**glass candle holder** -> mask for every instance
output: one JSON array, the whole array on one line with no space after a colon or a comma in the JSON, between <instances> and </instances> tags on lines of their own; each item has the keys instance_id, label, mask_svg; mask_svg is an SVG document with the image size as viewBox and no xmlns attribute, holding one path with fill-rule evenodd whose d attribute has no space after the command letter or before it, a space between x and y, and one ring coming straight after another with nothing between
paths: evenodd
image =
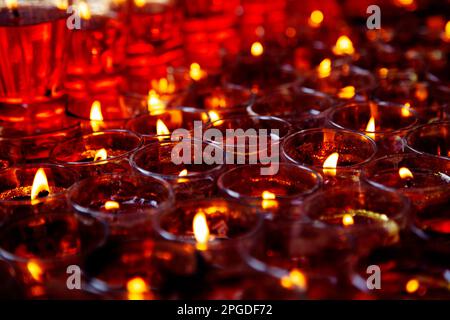
<instances>
[{"instance_id":1,"label":"glass candle holder","mask_svg":"<svg viewBox=\"0 0 450 320\"><path fill-rule=\"evenodd\" d=\"M204 263L210 267L229 270L243 268L243 263L240 252L258 239L258 234L262 226L262 217L254 208L228 200L212 198L199 201L187 201L179 203L172 211L155 216L154 227L161 237L167 240L195 245Z\"/></svg>"},{"instance_id":2,"label":"glass candle holder","mask_svg":"<svg viewBox=\"0 0 450 320\"><path fill-rule=\"evenodd\" d=\"M406 148L416 153L432 155L446 159L450 159L450 122L438 122L440 123L427 124L412 130L405 136Z\"/></svg>"},{"instance_id":3,"label":"glass candle holder","mask_svg":"<svg viewBox=\"0 0 450 320\"><path fill-rule=\"evenodd\" d=\"M365 167L362 176L365 181L372 185L386 189L393 190L406 196L412 201L414 211L412 219L413 231L422 238L426 239L442 239L439 241L430 241L430 246L449 252L450 246L448 235L450 231L448 224L450 213L449 209L450 205L448 195L450 191L450 160L442 159L436 157L424 155L419 155L410 153L384 157L376 160Z\"/></svg>"},{"instance_id":4,"label":"glass candle holder","mask_svg":"<svg viewBox=\"0 0 450 320\"><path fill-rule=\"evenodd\" d=\"M353 103L343 106L333 108L328 115L328 121L331 126L338 128L351 130L363 133L375 140L379 149L379 155L384 155L394 152L401 152L403 149L403 144L402 137L412 128L417 124L417 117L415 112L409 108L402 105L397 105L385 102L370 102L368 103Z\"/></svg>"},{"instance_id":5,"label":"glass candle holder","mask_svg":"<svg viewBox=\"0 0 450 320\"><path fill-rule=\"evenodd\" d=\"M145 239L116 242L112 241L90 255L86 261L85 272L89 280L89 289L107 299L134 300L173 299L180 298L186 287L190 288L189 292L201 290L201 277L199 273L202 269L194 246L187 244L175 243L147 238Z\"/></svg>"},{"instance_id":6,"label":"glass candle holder","mask_svg":"<svg viewBox=\"0 0 450 320\"><path fill-rule=\"evenodd\" d=\"M40 214L8 221L1 227L0 246L0 256L12 264L16 271L18 279L24 284L26 297L42 299L50 294L54 287L65 287L66 294L69 290L66 286L67 276L67 268L72 265L81 266L87 253L102 245L106 236L106 230L104 225L98 221L89 217L79 218L72 213L63 213L59 212L52 214Z\"/></svg>"},{"instance_id":7,"label":"glass candle holder","mask_svg":"<svg viewBox=\"0 0 450 320\"><path fill-rule=\"evenodd\" d=\"M50 157L51 161L71 168L79 172L82 177L86 177L103 173L115 173L128 171L130 167L128 160L132 153L139 149L142 145L142 139L137 135L129 131L123 130L110 130L108 131L102 131L86 135L60 144L52 150Z\"/></svg>"},{"instance_id":8,"label":"glass candle holder","mask_svg":"<svg viewBox=\"0 0 450 320\"><path fill-rule=\"evenodd\" d=\"M28 165L23 165L13 166L4 170L0 171L0 216L17 216L41 213L59 212L67 208L66 194L69 187L77 181L79 177L77 173L69 169L59 165L43 164L32 164Z\"/></svg>"},{"instance_id":9,"label":"glass candle holder","mask_svg":"<svg viewBox=\"0 0 450 320\"><path fill-rule=\"evenodd\" d=\"M261 175L261 165L247 165L234 168L222 174L219 178L217 183L219 189L224 195L260 208L262 211L266 212L268 217L276 218L278 215L283 216L289 207L301 204L304 198L318 190L321 186L322 180L321 176L313 170L300 166L294 164L280 163L277 171L272 175Z\"/></svg>"},{"instance_id":10,"label":"glass candle holder","mask_svg":"<svg viewBox=\"0 0 450 320\"><path fill-rule=\"evenodd\" d=\"M265 96L255 101L249 108L250 115L267 116L273 116L281 118L292 124L294 128L300 130L323 126L325 121L324 112L332 106L333 100L327 95L308 88L301 87L297 84L282 86L273 93Z\"/></svg>"},{"instance_id":11,"label":"glass candle holder","mask_svg":"<svg viewBox=\"0 0 450 320\"><path fill-rule=\"evenodd\" d=\"M192 137L193 137L197 122L201 128L201 124L205 124L209 123L209 116L204 110L187 107L180 107L178 108L165 109L153 114L149 114L140 116L128 121L126 126L128 130L132 131L142 136L147 143L159 140L161 141L165 140L170 141L172 132L177 129L181 128L189 131Z\"/></svg>"},{"instance_id":12,"label":"glass candle holder","mask_svg":"<svg viewBox=\"0 0 450 320\"><path fill-rule=\"evenodd\" d=\"M279 118L266 116L236 116L215 121L208 126L206 131L210 130L214 130L214 139L210 136L209 141L225 151L226 156L225 163L230 165L239 164L254 164L265 161L279 162L279 152L280 144L291 131L292 128L289 122ZM220 140L215 136L216 132L219 136Z\"/></svg>"},{"instance_id":13,"label":"glass candle holder","mask_svg":"<svg viewBox=\"0 0 450 320\"><path fill-rule=\"evenodd\" d=\"M375 142L365 135L345 130L325 129L308 129L288 136L282 145L282 158L293 163L307 166L312 168L318 172L323 173L324 187L333 187L340 183L359 182L359 174L362 166L372 160L376 153L377 149Z\"/></svg>"},{"instance_id":14,"label":"glass candle holder","mask_svg":"<svg viewBox=\"0 0 450 320\"><path fill-rule=\"evenodd\" d=\"M318 221L336 229L342 232L345 236L355 240L356 244L355 252L365 255L374 248L394 245L400 241L400 231L406 228L410 216L411 209L409 200L401 194L381 189L370 187L351 188L347 187L342 187L315 194L305 201L304 210L306 217L314 221Z\"/></svg>"},{"instance_id":15,"label":"glass candle holder","mask_svg":"<svg viewBox=\"0 0 450 320\"><path fill-rule=\"evenodd\" d=\"M105 174L96 177L92 177L81 181L75 184L70 190L68 194L68 198L71 205L78 213L91 215L108 224L113 235L132 237L148 234L152 232L149 222L154 214L167 210L173 205L174 199L172 189L168 183L163 180L153 177L147 177L140 175L133 175Z\"/></svg>"},{"instance_id":16,"label":"glass candle holder","mask_svg":"<svg viewBox=\"0 0 450 320\"><path fill-rule=\"evenodd\" d=\"M66 89L74 96L79 98L91 96L95 92L114 91L120 80L119 71L124 59L125 32L124 31L125 27L120 18L120 11L125 9L125 4L112 0L100 1L85 0L81 1L77 0L72 3L78 11L80 18L80 23L79 27L72 30L72 37L69 48L69 61L67 71L68 76L65 85Z\"/></svg>"},{"instance_id":17,"label":"glass candle holder","mask_svg":"<svg viewBox=\"0 0 450 320\"><path fill-rule=\"evenodd\" d=\"M59 9L53 1L3 1L0 5L0 36L4 50L1 56L0 91L0 104L33 104L48 101L61 96L66 62L67 48L70 33L66 25L68 15L65 9Z\"/></svg>"},{"instance_id":18,"label":"glass candle holder","mask_svg":"<svg viewBox=\"0 0 450 320\"><path fill-rule=\"evenodd\" d=\"M169 182L173 187L177 201L188 199L209 197L215 193L215 180L222 170L223 164L222 160L217 163L210 160L204 151L209 150L209 154L215 153L222 154L220 149L209 143L190 140L185 140L182 142L177 142L159 141L152 143L136 152L131 159L132 166L135 171L146 176L152 176L161 178ZM182 159L173 160L173 152L182 146L184 146L190 149ZM182 160L178 164L178 160Z\"/></svg>"}]
</instances>

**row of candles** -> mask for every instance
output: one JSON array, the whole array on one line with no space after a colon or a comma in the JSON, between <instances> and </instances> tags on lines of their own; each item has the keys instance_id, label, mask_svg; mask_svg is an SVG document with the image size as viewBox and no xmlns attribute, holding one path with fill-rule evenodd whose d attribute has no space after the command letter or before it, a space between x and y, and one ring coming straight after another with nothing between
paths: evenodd
<instances>
[{"instance_id":1,"label":"row of candles","mask_svg":"<svg viewBox=\"0 0 450 320\"><path fill-rule=\"evenodd\" d=\"M3 87L1 113L4 128L0 142L0 258L0 293L36 298L106 298L133 299L170 298L297 298L447 297L449 280L445 258L448 253L448 218L450 186L450 129L446 79L436 79L431 73L422 79L422 67L398 69L383 55L372 57L357 49L347 33L336 37L329 51L318 49L318 57L327 52L308 72L299 73L289 64L282 63L280 55L293 49L245 36L249 47L226 62L208 64L210 46L200 48L207 58L186 65L168 64L163 59L168 50L142 57L141 52L151 49L142 41L127 46L127 74L89 71L99 65L93 61L78 69L79 65L73 62L66 85L71 100L52 91L49 99L40 100L38 91L14 92ZM179 127L195 132L194 120L203 125L202 131L213 128L225 134L227 129L279 129L278 137L270 136L268 150L279 150L279 169L275 175L261 176L261 165L203 164L175 165L170 156L178 141L170 141L170 134ZM154 27L143 30L141 22L131 21L129 32L138 39L149 37L175 48L181 46L174 25L178 15L172 10L170 15L149 20ZM366 267L375 264L383 267L382 291L368 291ZM67 266L79 265L83 272L83 290L67 290ZM186 8L192 16L190 30L217 22L211 12L202 20L202 6ZM226 150L236 156L240 148L228 149L229 140L221 143L207 139L199 144L188 140L194 149ZM315 9L308 18L309 32L320 34L324 13ZM134 1L135 9L148 8L148 15L165 13L165 5ZM448 52L449 23L439 32L437 50ZM83 45L91 45L81 33L72 43L74 55L83 54ZM29 88L48 88L49 74L42 71ZM8 0L8 15L26 16L27 11ZM302 69L305 62L302 45L295 49L297 71ZM101 54L102 65L111 66L118 53ZM102 22L85 12L82 24L95 25ZM147 73L162 65L164 76L151 79ZM368 33L367 47L385 44ZM286 38L296 38L297 29L286 27ZM122 48L119 38L110 39L109 48ZM12 23L0 19L0 33ZM225 32L223 43L230 45L230 34ZM97 38L105 33L98 30L88 37ZM90 47L90 56L100 60L97 52ZM115 92L124 79L127 86ZM73 60L87 62L81 55ZM20 64L30 61L20 56ZM35 29L36 36L46 32ZM247 160L253 155L243 151ZM2 78L10 73L2 69ZM257 153L268 153L259 147ZM126 2L114 1L119 6Z\"/></svg>"}]
</instances>

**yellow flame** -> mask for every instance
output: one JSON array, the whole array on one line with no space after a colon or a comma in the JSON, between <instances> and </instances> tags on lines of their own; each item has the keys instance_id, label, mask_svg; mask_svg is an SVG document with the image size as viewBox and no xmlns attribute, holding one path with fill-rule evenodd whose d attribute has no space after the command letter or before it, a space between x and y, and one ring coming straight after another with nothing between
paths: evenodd
<instances>
[{"instance_id":1,"label":"yellow flame","mask_svg":"<svg viewBox=\"0 0 450 320\"><path fill-rule=\"evenodd\" d=\"M348 86L341 88L338 93L338 97L342 99L350 99L354 97L355 95L355 87L353 86Z\"/></svg>"},{"instance_id":2,"label":"yellow flame","mask_svg":"<svg viewBox=\"0 0 450 320\"><path fill-rule=\"evenodd\" d=\"M104 205L106 210L116 210L120 208L120 204L118 202L114 201L106 201Z\"/></svg>"},{"instance_id":3,"label":"yellow flame","mask_svg":"<svg viewBox=\"0 0 450 320\"><path fill-rule=\"evenodd\" d=\"M6 0L6 5L8 9L17 9L18 7L18 0Z\"/></svg>"},{"instance_id":4,"label":"yellow flame","mask_svg":"<svg viewBox=\"0 0 450 320\"><path fill-rule=\"evenodd\" d=\"M30 274L34 280L38 281L42 281L43 271L39 264L35 262L31 261L27 263L27 269Z\"/></svg>"},{"instance_id":5,"label":"yellow flame","mask_svg":"<svg viewBox=\"0 0 450 320\"><path fill-rule=\"evenodd\" d=\"M327 157L323 164L323 170L324 174L332 176L335 176L336 174L336 169L339 157L339 153L335 152L333 153Z\"/></svg>"},{"instance_id":6,"label":"yellow flame","mask_svg":"<svg viewBox=\"0 0 450 320\"><path fill-rule=\"evenodd\" d=\"M450 20L448 21L447 22L445 26L445 38L446 40L450 40Z\"/></svg>"},{"instance_id":7,"label":"yellow flame","mask_svg":"<svg viewBox=\"0 0 450 320\"><path fill-rule=\"evenodd\" d=\"M158 118L156 125L156 131L158 136L160 136L162 137L158 137L159 140L162 141L164 140L164 137L161 136L169 135L170 135L170 131L163 121L159 119Z\"/></svg>"},{"instance_id":8,"label":"yellow flame","mask_svg":"<svg viewBox=\"0 0 450 320\"><path fill-rule=\"evenodd\" d=\"M420 285L419 281L416 279L411 279L406 283L405 288L408 293L413 293L417 291L419 289Z\"/></svg>"},{"instance_id":9,"label":"yellow flame","mask_svg":"<svg viewBox=\"0 0 450 320\"><path fill-rule=\"evenodd\" d=\"M338 39L334 47L333 48L333 52L337 55L350 55L354 54L355 50L352 42L347 36L343 35L338 38Z\"/></svg>"},{"instance_id":10,"label":"yellow flame","mask_svg":"<svg viewBox=\"0 0 450 320\"><path fill-rule=\"evenodd\" d=\"M411 115L410 108L411 106L409 102L407 102L407 104L406 102L402 108L401 113L401 115L404 117L409 117Z\"/></svg>"},{"instance_id":11,"label":"yellow flame","mask_svg":"<svg viewBox=\"0 0 450 320\"><path fill-rule=\"evenodd\" d=\"M327 58L323 60L322 60L318 67L317 71L318 71L319 78L325 78L329 76L331 71L331 60Z\"/></svg>"},{"instance_id":12,"label":"yellow flame","mask_svg":"<svg viewBox=\"0 0 450 320\"><path fill-rule=\"evenodd\" d=\"M146 4L146 0L134 0L135 5L138 7L142 7Z\"/></svg>"},{"instance_id":13,"label":"yellow flame","mask_svg":"<svg viewBox=\"0 0 450 320\"><path fill-rule=\"evenodd\" d=\"M94 163L96 161L100 161L107 160L108 155L107 154L107 150L103 148L99 150L95 153L94 159Z\"/></svg>"},{"instance_id":14,"label":"yellow flame","mask_svg":"<svg viewBox=\"0 0 450 320\"><path fill-rule=\"evenodd\" d=\"M319 10L314 10L311 14L309 18L308 23L310 26L315 28L319 27L322 23L324 19L324 17L323 13Z\"/></svg>"},{"instance_id":15,"label":"yellow flame","mask_svg":"<svg viewBox=\"0 0 450 320\"><path fill-rule=\"evenodd\" d=\"M203 76L203 72L199 64L197 63L193 63L190 65L190 69L189 74L192 80L197 81L199 81Z\"/></svg>"},{"instance_id":16,"label":"yellow flame","mask_svg":"<svg viewBox=\"0 0 450 320\"><path fill-rule=\"evenodd\" d=\"M157 92L161 94L171 94L175 92L175 82L166 78L162 78L158 80L152 80L152 88Z\"/></svg>"},{"instance_id":17,"label":"yellow flame","mask_svg":"<svg viewBox=\"0 0 450 320\"><path fill-rule=\"evenodd\" d=\"M257 57L262 55L264 51L264 47L263 46L260 42L256 41L258 42L254 42L251 46L251 51L250 49L252 56L253 56Z\"/></svg>"},{"instance_id":18,"label":"yellow flame","mask_svg":"<svg viewBox=\"0 0 450 320\"><path fill-rule=\"evenodd\" d=\"M67 10L68 6L68 0L56 0L56 3L55 4L58 9L63 10Z\"/></svg>"},{"instance_id":19,"label":"yellow flame","mask_svg":"<svg viewBox=\"0 0 450 320\"><path fill-rule=\"evenodd\" d=\"M91 19L91 12L89 6L85 1L81 1L78 5L78 9L79 15L82 19L87 20Z\"/></svg>"},{"instance_id":20,"label":"yellow flame","mask_svg":"<svg viewBox=\"0 0 450 320\"><path fill-rule=\"evenodd\" d=\"M354 224L354 220L352 216L353 215L347 214L345 214L342 219L342 224L345 226L349 226Z\"/></svg>"},{"instance_id":21,"label":"yellow flame","mask_svg":"<svg viewBox=\"0 0 450 320\"><path fill-rule=\"evenodd\" d=\"M212 124L213 122L215 127L222 124L224 122L222 121L217 121L220 120L220 117L218 113L214 111L208 111L208 115Z\"/></svg>"},{"instance_id":22,"label":"yellow flame","mask_svg":"<svg viewBox=\"0 0 450 320\"><path fill-rule=\"evenodd\" d=\"M274 209L278 207L278 202L274 199L276 199L276 195L273 193L269 191L265 190L266 191L263 191L261 196L262 198L261 207L264 209Z\"/></svg>"},{"instance_id":23,"label":"yellow flame","mask_svg":"<svg viewBox=\"0 0 450 320\"><path fill-rule=\"evenodd\" d=\"M301 290L305 290L307 286L306 276L299 270L297 269L292 269L289 273L289 274L281 278L281 284L284 288L291 289L293 288Z\"/></svg>"},{"instance_id":24,"label":"yellow flame","mask_svg":"<svg viewBox=\"0 0 450 320\"><path fill-rule=\"evenodd\" d=\"M401 167L399 170L399 175L402 179L413 178L413 174L412 173L409 169L405 167Z\"/></svg>"},{"instance_id":25,"label":"yellow flame","mask_svg":"<svg viewBox=\"0 0 450 320\"><path fill-rule=\"evenodd\" d=\"M144 299L144 295L148 290L146 281L140 277L135 277L127 281L126 287L128 292L128 299L131 300L142 300Z\"/></svg>"},{"instance_id":26,"label":"yellow flame","mask_svg":"<svg viewBox=\"0 0 450 320\"><path fill-rule=\"evenodd\" d=\"M188 172L187 169L184 169L177 175L181 177L183 176L187 176Z\"/></svg>"},{"instance_id":27,"label":"yellow flame","mask_svg":"<svg viewBox=\"0 0 450 320\"><path fill-rule=\"evenodd\" d=\"M34 200L38 198L40 192L45 191L50 192L47 177L43 168L39 168L36 173L33 181L31 193L31 200Z\"/></svg>"},{"instance_id":28,"label":"yellow flame","mask_svg":"<svg viewBox=\"0 0 450 320\"><path fill-rule=\"evenodd\" d=\"M101 126L101 122L103 121L103 117L101 109L101 103L97 100L92 103L92 104L90 112L90 117L92 130L95 132L100 130Z\"/></svg>"},{"instance_id":29,"label":"yellow flame","mask_svg":"<svg viewBox=\"0 0 450 320\"><path fill-rule=\"evenodd\" d=\"M413 5L415 0L396 0L397 4L401 6L405 6L406 7L411 6Z\"/></svg>"},{"instance_id":30,"label":"yellow flame","mask_svg":"<svg viewBox=\"0 0 450 320\"><path fill-rule=\"evenodd\" d=\"M383 79L387 78L389 71L387 68L381 68L378 70L379 76L382 80Z\"/></svg>"},{"instance_id":31,"label":"yellow flame","mask_svg":"<svg viewBox=\"0 0 450 320\"><path fill-rule=\"evenodd\" d=\"M193 228L194 236L197 242L197 248L200 250L205 250L207 247L208 240L210 235L205 214L203 212L199 212L194 216L193 223Z\"/></svg>"},{"instance_id":32,"label":"yellow flame","mask_svg":"<svg viewBox=\"0 0 450 320\"><path fill-rule=\"evenodd\" d=\"M157 115L163 113L163 112L165 108L166 107L164 103L160 98L159 94L154 90L153 89L149 91L147 101L147 107L150 114L151 115Z\"/></svg>"},{"instance_id":33,"label":"yellow flame","mask_svg":"<svg viewBox=\"0 0 450 320\"><path fill-rule=\"evenodd\" d=\"M366 135L375 140L375 130L376 126L375 125L375 121L374 117L371 117L370 120L369 120L365 130L366 131Z\"/></svg>"}]
</instances>

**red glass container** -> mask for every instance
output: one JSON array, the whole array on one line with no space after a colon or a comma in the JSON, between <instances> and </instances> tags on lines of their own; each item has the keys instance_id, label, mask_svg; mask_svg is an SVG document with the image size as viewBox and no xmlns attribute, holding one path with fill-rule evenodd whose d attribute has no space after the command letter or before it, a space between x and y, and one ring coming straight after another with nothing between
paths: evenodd
<instances>
[{"instance_id":1,"label":"red glass container","mask_svg":"<svg viewBox=\"0 0 450 320\"><path fill-rule=\"evenodd\" d=\"M450 159L450 122L440 122L438 123L434 123L421 126L410 131L405 138L406 144L406 148L416 153L423 154L434 155L446 159Z\"/></svg>"}]
</instances>

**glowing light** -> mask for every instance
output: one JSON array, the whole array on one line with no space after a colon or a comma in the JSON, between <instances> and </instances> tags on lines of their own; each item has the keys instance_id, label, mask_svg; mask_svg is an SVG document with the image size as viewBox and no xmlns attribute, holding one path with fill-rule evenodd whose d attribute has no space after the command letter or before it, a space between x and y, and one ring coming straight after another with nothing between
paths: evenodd
<instances>
[{"instance_id":1,"label":"glowing light","mask_svg":"<svg viewBox=\"0 0 450 320\"><path fill-rule=\"evenodd\" d=\"M365 130L366 131L366 135L375 140L375 130L376 126L375 125L375 121L374 117L371 117L369 120Z\"/></svg>"},{"instance_id":2,"label":"glowing light","mask_svg":"<svg viewBox=\"0 0 450 320\"><path fill-rule=\"evenodd\" d=\"M263 191L261 196L262 198L261 207L264 209L274 209L278 207L278 202L274 199L276 199L276 195L273 193L269 191L265 190L266 191Z\"/></svg>"},{"instance_id":3,"label":"glowing light","mask_svg":"<svg viewBox=\"0 0 450 320\"><path fill-rule=\"evenodd\" d=\"M204 250L207 248L207 244L209 240L210 235L205 214L203 212L199 212L194 216L193 223L193 228L194 236L196 240L197 244L197 248L200 250Z\"/></svg>"},{"instance_id":4,"label":"glowing light","mask_svg":"<svg viewBox=\"0 0 450 320\"><path fill-rule=\"evenodd\" d=\"M99 131L101 126L101 122L103 121L103 117L101 109L101 104L98 100L94 101L91 107L90 114L91 125L92 129L94 132Z\"/></svg>"},{"instance_id":5,"label":"glowing light","mask_svg":"<svg viewBox=\"0 0 450 320\"><path fill-rule=\"evenodd\" d=\"M264 51L264 49L263 45L259 42L254 42L251 47L251 52L252 56L257 57L262 55Z\"/></svg>"},{"instance_id":6,"label":"glowing light","mask_svg":"<svg viewBox=\"0 0 450 320\"><path fill-rule=\"evenodd\" d=\"M152 80L152 88L157 92L160 94L171 94L175 92L175 82L166 78L162 78L158 80Z\"/></svg>"},{"instance_id":7,"label":"glowing light","mask_svg":"<svg viewBox=\"0 0 450 320\"><path fill-rule=\"evenodd\" d=\"M405 167L401 167L399 170L399 176L403 179L412 179L414 177L412 173L409 169Z\"/></svg>"},{"instance_id":8,"label":"glowing light","mask_svg":"<svg viewBox=\"0 0 450 320\"><path fill-rule=\"evenodd\" d=\"M354 97L355 95L355 87L353 86L347 86L345 87L340 89L337 95L338 95L339 98L344 99L350 99Z\"/></svg>"},{"instance_id":9,"label":"glowing light","mask_svg":"<svg viewBox=\"0 0 450 320\"><path fill-rule=\"evenodd\" d=\"M415 1L416 0L396 0L396 3L401 6L408 7L413 5Z\"/></svg>"},{"instance_id":10,"label":"glowing light","mask_svg":"<svg viewBox=\"0 0 450 320\"><path fill-rule=\"evenodd\" d=\"M324 19L324 17L323 13L319 10L314 10L311 14L308 20L308 23L310 26L315 28L320 27Z\"/></svg>"},{"instance_id":11,"label":"glowing light","mask_svg":"<svg viewBox=\"0 0 450 320\"><path fill-rule=\"evenodd\" d=\"M416 85L418 86L417 87L415 91L415 97L420 101L425 101L428 97L428 91L425 85L420 83Z\"/></svg>"},{"instance_id":12,"label":"glowing light","mask_svg":"<svg viewBox=\"0 0 450 320\"><path fill-rule=\"evenodd\" d=\"M170 131L163 121L159 119L158 119L156 123L156 130L158 137L159 135L158 139L161 141L162 141L166 138L162 136L165 136L170 135Z\"/></svg>"},{"instance_id":13,"label":"glowing light","mask_svg":"<svg viewBox=\"0 0 450 320\"><path fill-rule=\"evenodd\" d=\"M107 160L108 156L107 154L107 150L103 148L97 151L96 152L94 156L94 162L96 161L100 161Z\"/></svg>"},{"instance_id":14,"label":"glowing light","mask_svg":"<svg viewBox=\"0 0 450 320\"><path fill-rule=\"evenodd\" d=\"M448 21L447 22L445 26L445 31L444 36L447 41L450 41L450 20Z\"/></svg>"},{"instance_id":15,"label":"glowing light","mask_svg":"<svg viewBox=\"0 0 450 320\"><path fill-rule=\"evenodd\" d=\"M89 6L85 1L80 1L78 5L78 9L79 15L82 19L87 20L91 19L91 12Z\"/></svg>"},{"instance_id":16,"label":"glowing light","mask_svg":"<svg viewBox=\"0 0 450 320\"><path fill-rule=\"evenodd\" d=\"M198 81L203 78L204 73L198 63L193 63L190 65L190 69L189 74L192 80L197 81Z\"/></svg>"},{"instance_id":17,"label":"glowing light","mask_svg":"<svg viewBox=\"0 0 450 320\"><path fill-rule=\"evenodd\" d=\"M154 90L153 89L149 91L147 101L147 107L150 114L151 115L158 115L162 113L165 109L166 106L160 98L159 94Z\"/></svg>"},{"instance_id":18,"label":"glowing light","mask_svg":"<svg viewBox=\"0 0 450 320\"><path fill-rule=\"evenodd\" d=\"M333 153L327 157L323 164L323 170L324 174L331 176L335 176L336 174L336 169L339 157L339 155L336 151L335 153Z\"/></svg>"},{"instance_id":19,"label":"glowing light","mask_svg":"<svg viewBox=\"0 0 450 320\"><path fill-rule=\"evenodd\" d=\"M120 208L120 204L118 202L114 201L106 201L104 205L105 209L108 210L116 210Z\"/></svg>"},{"instance_id":20,"label":"glowing light","mask_svg":"<svg viewBox=\"0 0 450 320\"><path fill-rule=\"evenodd\" d=\"M320 78L325 78L329 76L331 72L331 60L327 58L323 60L322 60L317 69L319 77Z\"/></svg>"},{"instance_id":21,"label":"glowing light","mask_svg":"<svg viewBox=\"0 0 450 320\"><path fill-rule=\"evenodd\" d=\"M411 106L409 102L405 103L401 111L401 115L404 117L409 117L411 115L410 108Z\"/></svg>"},{"instance_id":22,"label":"glowing light","mask_svg":"<svg viewBox=\"0 0 450 320\"><path fill-rule=\"evenodd\" d=\"M8 9L17 9L18 7L18 0L6 0L6 5Z\"/></svg>"},{"instance_id":23,"label":"glowing light","mask_svg":"<svg viewBox=\"0 0 450 320\"><path fill-rule=\"evenodd\" d=\"M34 178L31 191L31 200L34 200L38 198L40 193L44 191L48 193L50 193L47 177L43 168L39 168L36 173L34 177Z\"/></svg>"},{"instance_id":24,"label":"glowing light","mask_svg":"<svg viewBox=\"0 0 450 320\"><path fill-rule=\"evenodd\" d=\"M379 76L382 80L383 79L387 78L389 72L387 68L381 68L377 71L379 72Z\"/></svg>"},{"instance_id":25,"label":"glowing light","mask_svg":"<svg viewBox=\"0 0 450 320\"><path fill-rule=\"evenodd\" d=\"M405 288L408 293L413 293L417 291L419 289L420 285L419 281L416 279L411 279L406 283Z\"/></svg>"},{"instance_id":26,"label":"glowing light","mask_svg":"<svg viewBox=\"0 0 450 320\"><path fill-rule=\"evenodd\" d=\"M144 294L148 291L147 284L144 279L140 277L136 277L131 279L127 282L126 286L128 293L128 299L131 300L143 300L144 298Z\"/></svg>"},{"instance_id":27,"label":"glowing light","mask_svg":"<svg viewBox=\"0 0 450 320\"><path fill-rule=\"evenodd\" d=\"M349 226L354 224L354 220L352 216L353 215L347 214L345 214L342 219L342 224L345 226Z\"/></svg>"},{"instance_id":28,"label":"glowing light","mask_svg":"<svg viewBox=\"0 0 450 320\"><path fill-rule=\"evenodd\" d=\"M214 123L214 126L220 125L224 122L223 121L219 121L220 119L220 117L218 113L214 111L209 111L208 114L209 118L212 123Z\"/></svg>"},{"instance_id":29,"label":"glowing light","mask_svg":"<svg viewBox=\"0 0 450 320\"><path fill-rule=\"evenodd\" d=\"M134 0L135 5L138 7L142 7L146 4L146 0Z\"/></svg>"},{"instance_id":30,"label":"glowing light","mask_svg":"<svg viewBox=\"0 0 450 320\"><path fill-rule=\"evenodd\" d=\"M179 177L186 176L187 176L188 172L187 169L183 169L178 175Z\"/></svg>"},{"instance_id":31,"label":"glowing light","mask_svg":"<svg viewBox=\"0 0 450 320\"><path fill-rule=\"evenodd\" d=\"M333 48L333 52L337 55L350 55L354 54L355 50L352 41L346 36L344 35L339 37L334 47Z\"/></svg>"},{"instance_id":32,"label":"glowing light","mask_svg":"<svg viewBox=\"0 0 450 320\"><path fill-rule=\"evenodd\" d=\"M289 272L289 274L281 278L281 284L284 288L291 289L305 290L307 286L306 276L299 270L298 269L294 269Z\"/></svg>"},{"instance_id":33,"label":"glowing light","mask_svg":"<svg viewBox=\"0 0 450 320\"><path fill-rule=\"evenodd\" d=\"M31 261L27 263L27 269L33 279L37 281L42 281L43 271L39 264L35 262Z\"/></svg>"},{"instance_id":34,"label":"glowing light","mask_svg":"<svg viewBox=\"0 0 450 320\"><path fill-rule=\"evenodd\" d=\"M63 10L67 10L68 6L68 0L56 0L56 3L55 4L58 9Z\"/></svg>"}]
</instances>

